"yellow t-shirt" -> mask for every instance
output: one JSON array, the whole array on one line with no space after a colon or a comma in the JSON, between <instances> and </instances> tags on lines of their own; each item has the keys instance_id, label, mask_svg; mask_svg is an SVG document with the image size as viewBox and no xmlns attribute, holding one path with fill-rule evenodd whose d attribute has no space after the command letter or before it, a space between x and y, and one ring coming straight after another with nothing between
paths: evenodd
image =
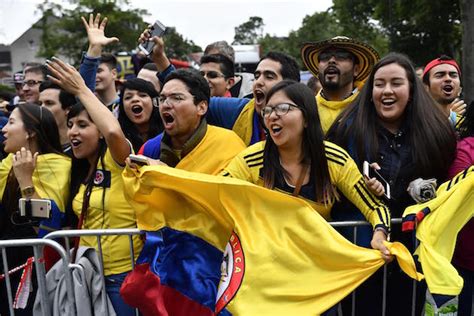
<instances>
[{"instance_id":1,"label":"yellow t-shirt","mask_svg":"<svg viewBox=\"0 0 474 316\"><path fill-rule=\"evenodd\" d=\"M102 165L99 158L95 179L90 198L89 205L82 229L137 228L135 212L125 198L124 193L122 175L123 167L117 164L113 159L108 148ZM130 258L129 240L128 236L104 236L101 240L102 245L104 268L104 275L118 274L132 270ZM82 184L73 201L73 209L77 216L80 217L84 193L86 186ZM81 245L92 247L98 249L96 237L81 237ZM139 236L133 236L135 260L142 249L142 242Z\"/></svg>"},{"instance_id":2,"label":"yellow t-shirt","mask_svg":"<svg viewBox=\"0 0 474 316\"><path fill-rule=\"evenodd\" d=\"M369 192L355 163L345 150L335 144L326 141L325 144L330 176L332 184L340 190L364 215L373 226L382 225L386 227L390 227L390 216L388 208L376 197ZM265 142L259 142L249 147L234 158L224 170L223 175L245 180L263 187L263 180L260 175L260 172L263 167L263 154ZM325 204L309 200L299 196L307 202L323 217L328 221L330 218L330 212L333 205L334 201ZM276 189L278 191L283 192L282 190Z\"/></svg>"}]
</instances>

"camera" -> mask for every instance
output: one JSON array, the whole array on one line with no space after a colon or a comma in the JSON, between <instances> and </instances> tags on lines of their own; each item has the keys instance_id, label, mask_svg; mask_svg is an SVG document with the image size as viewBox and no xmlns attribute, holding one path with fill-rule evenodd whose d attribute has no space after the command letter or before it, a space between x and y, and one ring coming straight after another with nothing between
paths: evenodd
<instances>
[{"instance_id":1,"label":"camera","mask_svg":"<svg viewBox=\"0 0 474 316\"><path fill-rule=\"evenodd\" d=\"M425 200L425 201L430 200L435 197L435 193L433 190L431 186L427 187L424 187L420 188L420 194L419 194L421 198Z\"/></svg>"},{"instance_id":2,"label":"camera","mask_svg":"<svg viewBox=\"0 0 474 316\"><path fill-rule=\"evenodd\" d=\"M409 185L407 190L410 196L418 203L423 203L428 201L436 197L436 191L437 183L436 179L425 179L419 178L412 181Z\"/></svg>"},{"instance_id":3,"label":"camera","mask_svg":"<svg viewBox=\"0 0 474 316\"><path fill-rule=\"evenodd\" d=\"M31 199L19 198L19 205L20 215L23 216L33 218L47 219L51 218L51 201L47 199Z\"/></svg>"}]
</instances>

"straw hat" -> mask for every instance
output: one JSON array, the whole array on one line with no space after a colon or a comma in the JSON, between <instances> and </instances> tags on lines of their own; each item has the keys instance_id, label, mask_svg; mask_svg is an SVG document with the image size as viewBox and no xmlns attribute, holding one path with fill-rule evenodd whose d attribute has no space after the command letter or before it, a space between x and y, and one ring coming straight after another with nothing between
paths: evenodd
<instances>
[{"instance_id":1,"label":"straw hat","mask_svg":"<svg viewBox=\"0 0 474 316\"><path fill-rule=\"evenodd\" d=\"M319 72L318 65L318 57L320 52L328 48L332 47L344 49L354 54L357 59L360 66L360 72L354 79L354 81L365 81L369 75L374 65L380 58L376 50L367 44L344 36L337 36L330 39L318 42L308 42L303 45L301 52L302 59L306 67L317 77Z\"/></svg>"}]
</instances>

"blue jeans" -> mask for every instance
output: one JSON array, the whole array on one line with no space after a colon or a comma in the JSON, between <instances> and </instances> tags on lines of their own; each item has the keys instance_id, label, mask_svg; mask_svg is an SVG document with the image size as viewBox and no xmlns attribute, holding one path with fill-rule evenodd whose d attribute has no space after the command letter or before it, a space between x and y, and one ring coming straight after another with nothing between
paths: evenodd
<instances>
[{"instance_id":1,"label":"blue jeans","mask_svg":"<svg viewBox=\"0 0 474 316\"><path fill-rule=\"evenodd\" d=\"M124 302L120 295L120 289L123 282L126 276L129 272L118 274L113 275L105 276L106 290L108 296L113 306L115 311L118 316L135 316L135 309L128 305Z\"/></svg>"}]
</instances>

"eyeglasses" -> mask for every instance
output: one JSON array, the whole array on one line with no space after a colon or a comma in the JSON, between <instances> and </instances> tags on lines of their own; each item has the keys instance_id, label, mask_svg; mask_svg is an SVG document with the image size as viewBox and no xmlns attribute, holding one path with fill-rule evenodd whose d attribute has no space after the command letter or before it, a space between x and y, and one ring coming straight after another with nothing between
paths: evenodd
<instances>
[{"instance_id":1,"label":"eyeglasses","mask_svg":"<svg viewBox=\"0 0 474 316\"><path fill-rule=\"evenodd\" d=\"M42 83L44 81L31 80L27 80L22 83L22 86L28 85L26 86L30 87L34 87L34 86Z\"/></svg>"},{"instance_id":2,"label":"eyeglasses","mask_svg":"<svg viewBox=\"0 0 474 316\"><path fill-rule=\"evenodd\" d=\"M298 106L293 104L285 103L281 103L273 107L271 106L266 106L262 109L261 114L264 118L265 118L269 117L272 113L273 111L279 116L285 115L289 112L291 108L298 108Z\"/></svg>"},{"instance_id":3,"label":"eyeglasses","mask_svg":"<svg viewBox=\"0 0 474 316\"><path fill-rule=\"evenodd\" d=\"M168 96L162 95L159 96L158 101L160 106L166 103L171 106L175 106L179 104L180 102L185 100L186 98L184 94L172 94Z\"/></svg>"},{"instance_id":4,"label":"eyeglasses","mask_svg":"<svg viewBox=\"0 0 474 316\"><path fill-rule=\"evenodd\" d=\"M204 71L200 71L200 73L203 77L207 77L209 79L215 79L220 77L224 77L225 79L225 75L219 72L215 71L210 71L206 72Z\"/></svg>"},{"instance_id":5,"label":"eyeglasses","mask_svg":"<svg viewBox=\"0 0 474 316\"><path fill-rule=\"evenodd\" d=\"M326 50L328 51L324 51L319 54L318 59L320 61L326 62L328 61L334 56L337 61L343 61L348 60L353 58L353 54L351 52L344 50Z\"/></svg>"}]
</instances>

